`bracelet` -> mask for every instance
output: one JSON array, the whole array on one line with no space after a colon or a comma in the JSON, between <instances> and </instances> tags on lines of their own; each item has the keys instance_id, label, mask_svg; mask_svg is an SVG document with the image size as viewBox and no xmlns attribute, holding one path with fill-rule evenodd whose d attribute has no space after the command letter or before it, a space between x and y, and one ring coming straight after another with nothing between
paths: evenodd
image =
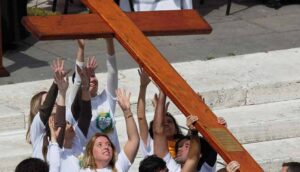
<instances>
[{"instance_id":1,"label":"bracelet","mask_svg":"<svg viewBox=\"0 0 300 172\"><path fill-rule=\"evenodd\" d=\"M127 116L124 118L128 119L134 116L131 114Z\"/></svg>"}]
</instances>

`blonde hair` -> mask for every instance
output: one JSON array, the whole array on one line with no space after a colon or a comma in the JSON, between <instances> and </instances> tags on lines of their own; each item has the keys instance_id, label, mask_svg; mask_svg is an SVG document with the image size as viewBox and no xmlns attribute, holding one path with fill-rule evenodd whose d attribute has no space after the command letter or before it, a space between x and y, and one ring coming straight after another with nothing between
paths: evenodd
<instances>
[{"instance_id":1,"label":"blonde hair","mask_svg":"<svg viewBox=\"0 0 300 172\"><path fill-rule=\"evenodd\" d=\"M28 117L28 127L26 135L26 141L30 144L31 144L30 137L30 130L32 122L35 116L38 112L41 106L42 96L47 93L46 91L43 91L39 92L32 97L30 103L30 111Z\"/></svg>"},{"instance_id":2,"label":"blonde hair","mask_svg":"<svg viewBox=\"0 0 300 172\"><path fill-rule=\"evenodd\" d=\"M89 141L86 146L86 149L83 156L82 163L82 168L89 168L93 170L96 170L97 168L93 153L93 149L95 142L95 140L99 137L103 137L107 138L107 139L110 143L113 151L113 155L112 158L109 163L109 166L111 166L113 170L111 171L115 172L117 171L115 167L116 157L116 152L115 148L113 144L107 135L100 133L96 133Z\"/></svg>"}]
</instances>

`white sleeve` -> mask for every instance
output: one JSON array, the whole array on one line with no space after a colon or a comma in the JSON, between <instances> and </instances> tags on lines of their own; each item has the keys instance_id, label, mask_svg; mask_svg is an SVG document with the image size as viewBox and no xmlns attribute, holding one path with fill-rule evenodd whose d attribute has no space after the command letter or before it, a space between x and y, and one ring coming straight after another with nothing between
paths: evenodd
<instances>
[{"instance_id":1,"label":"white sleeve","mask_svg":"<svg viewBox=\"0 0 300 172\"><path fill-rule=\"evenodd\" d=\"M73 154L74 156L78 156L84 152L84 148L87 142L87 139L82 132L78 126L78 123L76 123L73 127L73 128L75 132L75 136L73 140L72 149Z\"/></svg>"},{"instance_id":2,"label":"white sleeve","mask_svg":"<svg viewBox=\"0 0 300 172\"><path fill-rule=\"evenodd\" d=\"M111 109L113 114L115 113L116 105L116 101L117 99L114 94L113 96L108 90L104 90L106 91L107 98L109 103L109 105ZM113 116L112 116L113 118L115 117Z\"/></svg>"},{"instance_id":3,"label":"white sleeve","mask_svg":"<svg viewBox=\"0 0 300 172\"><path fill-rule=\"evenodd\" d=\"M51 141L48 147L48 152L47 157L49 158L47 158L49 162L49 168L50 168L49 172L60 172L60 152L59 147L57 143L53 143Z\"/></svg>"},{"instance_id":4,"label":"white sleeve","mask_svg":"<svg viewBox=\"0 0 300 172\"><path fill-rule=\"evenodd\" d=\"M34 118L31 124L30 129L30 140L34 148L35 146L36 141L40 138L41 135L45 133L45 126L41 120L40 115L40 113L37 113Z\"/></svg>"},{"instance_id":5,"label":"white sleeve","mask_svg":"<svg viewBox=\"0 0 300 172\"><path fill-rule=\"evenodd\" d=\"M140 145L140 150L143 158L144 158L153 154L154 153L153 150L153 139L151 138L149 132L147 138L147 143L145 144L142 140L141 138Z\"/></svg>"},{"instance_id":6,"label":"white sleeve","mask_svg":"<svg viewBox=\"0 0 300 172\"><path fill-rule=\"evenodd\" d=\"M169 171L172 172L179 172L181 171L181 167L180 164L179 164L171 157L170 153L167 153L163 159L166 163L166 165Z\"/></svg>"},{"instance_id":7,"label":"white sleeve","mask_svg":"<svg viewBox=\"0 0 300 172\"><path fill-rule=\"evenodd\" d=\"M107 55L107 74L108 72L107 81L107 89L110 94L112 97L116 97L115 91L118 87L118 71L117 66L116 59L115 55ZM116 107L113 107L113 113L115 108Z\"/></svg>"},{"instance_id":8,"label":"white sleeve","mask_svg":"<svg viewBox=\"0 0 300 172\"><path fill-rule=\"evenodd\" d=\"M71 107L67 107L66 112L66 121L68 122L73 126L77 123L73 116L71 109Z\"/></svg>"},{"instance_id":9,"label":"white sleeve","mask_svg":"<svg viewBox=\"0 0 300 172\"><path fill-rule=\"evenodd\" d=\"M79 159L75 156L73 155L73 151L70 149L63 149L62 153L61 154L61 159L60 172L79 172L80 170L80 164Z\"/></svg>"},{"instance_id":10,"label":"white sleeve","mask_svg":"<svg viewBox=\"0 0 300 172\"><path fill-rule=\"evenodd\" d=\"M131 163L123 150L118 154L118 160L117 158L116 165L117 171L128 171L132 164Z\"/></svg>"},{"instance_id":11,"label":"white sleeve","mask_svg":"<svg viewBox=\"0 0 300 172\"><path fill-rule=\"evenodd\" d=\"M193 7L192 0L182 0L183 5L182 3L183 6L183 9L193 9Z\"/></svg>"},{"instance_id":12,"label":"white sleeve","mask_svg":"<svg viewBox=\"0 0 300 172\"><path fill-rule=\"evenodd\" d=\"M75 73L74 84L71 85L71 90L70 92L68 101L67 106L71 108L71 106L74 100L78 90L81 84L81 79L77 70L77 65L82 69L84 67L84 63L76 60L75 69Z\"/></svg>"}]
</instances>

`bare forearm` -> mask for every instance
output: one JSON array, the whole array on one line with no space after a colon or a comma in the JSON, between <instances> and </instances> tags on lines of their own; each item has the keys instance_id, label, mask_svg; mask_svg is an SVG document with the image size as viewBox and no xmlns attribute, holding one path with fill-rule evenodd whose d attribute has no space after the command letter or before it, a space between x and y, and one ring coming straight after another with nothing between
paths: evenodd
<instances>
[{"instance_id":1,"label":"bare forearm","mask_svg":"<svg viewBox=\"0 0 300 172\"><path fill-rule=\"evenodd\" d=\"M129 141L134 140L139 140L138 130L135 122L131 111L129 110L128 110L124 112L125 121L126 123L126 127L128 138Z\"/></svg>"},{"instance_id":2,"label":"bare forearm","mask_svg":"<svg viewBox=\"0 0 300 172\"><path fill-rule=\"evenodd\" d=\"M166 98L162 92L159 95L159 96L155 111L153 126L154 144L154 152L158 157L163 158L166 154L168 152L167 139L166 135L165 134L163 122L164 122L165 115L164 113L164 109Z\"/></svg>"},{"instance_id":3,"label":"bare forearm","mask_svg":"<svg viewBox=\"0 0 300 172\"><path fill-rule=\"evenodd\" d=\"M66 91L64 89L63 91L59 90L58 95L57 105L61 106L65 106L66 95Z\"/></svg>"},{"instance_id":4,"label":"bare forearm","mask_svg":"<svg viewBox=\"0 0 300 172\"><path fill-rule=\"evenodd\" d=\"M137 111L138 123L140 132L140 136L144 143L148 142L147 141L148 133L148 126L145 113L145 102L146 90L146 86L140 86L140 90L138 100Z\"/></svg>"},{"instance_id":5,"label":"bare forearm","mask_svg":"<svg viewBox=\"0 0 300 172\"><path fill-rule=\"evenodd\" d=\"M134 119L130 110L128 110L124 112L124 115L126 123L126 128L128 137L128 141L126 143L124 147L124 151L131 163L133 163L134 160L136 156L138 150L139 144L139 139L137 127L135 123Z\"/></svg>"},{"instance_id":6,"label":"bare forearm","mask_svg":"<svg viewBox=\"0 0 300 172\"><path fill-rule=\"evenodd\" d=\"M190 147L187 160L182 168L182 172L183 172L197 171L197 167L199 160L200 150L199 143L200 145L199 138L196 136L191 136Z\"/></svg>"}]
</instances>

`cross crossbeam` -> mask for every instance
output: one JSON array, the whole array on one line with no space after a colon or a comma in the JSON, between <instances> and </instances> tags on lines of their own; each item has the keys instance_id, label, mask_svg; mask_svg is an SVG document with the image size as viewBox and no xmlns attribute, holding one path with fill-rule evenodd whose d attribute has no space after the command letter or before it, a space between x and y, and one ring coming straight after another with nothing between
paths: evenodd
<instances>
[{"instance_id":1,"label":"cross crossbeam","mask_svg":"<svg viewBox=\"0 0 300 172\"><path fill-rule=\"evenodd\" d=\"M56 16L38 17L40 16L32 17L24 17L22 20L23 25L34 35L41 40L70 39L109 37L113 37L114 32L105 22L105 21L96 14L78 14L74 15L64 15ZM180 35L197 34L209 34L212 30L209 24L194 10L175 10L171 11L160 11L142 12L126 13L128 17L132 20L145 35L150 36Z\"/></svg>"}]
</instances>

